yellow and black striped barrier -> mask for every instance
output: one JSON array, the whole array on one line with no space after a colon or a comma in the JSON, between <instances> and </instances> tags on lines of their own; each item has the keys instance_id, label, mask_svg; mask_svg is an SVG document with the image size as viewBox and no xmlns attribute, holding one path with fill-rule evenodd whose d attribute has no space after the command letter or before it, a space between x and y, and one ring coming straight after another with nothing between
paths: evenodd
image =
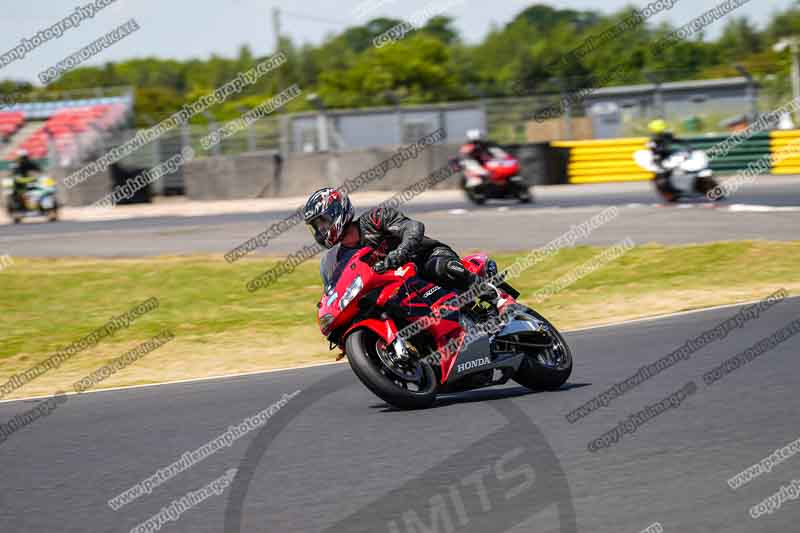
<instances>
[{"instance_id":1,"label":"yellow and black striped barrier","mask_svg":"<svg viewBox=\"0 0 800 533\"><path fill-rule=\"evenodd\" d=\"M648 137L596 140L555 141L548 144L553 148L566 150L566 182L576 184L653 180L654 174L643 170L634 162L633 153L646 148ZM800 130L775 131L756 133L731 147L729 151L713 159L710 166L714 172L732 174L756 164L760 167L766 164L767 172L776 175L800 175ZM704 136L681 139L699 150L708 150L728 140L729 136Z\"/></svg>"},{"instance_id":2,"label":"yellow and black striped barrier","mask_svg":"<svg viewBox=\"0 0 800 533\"><path fill-rule=\"evenodd\" d=\"M639 150L645 149L648 138L626 138L599 140L554 141L550 143L551 148L569 148L569 158L567 166L567 181L574 184L637 181L644 181L653 179L653 173L645 171L636 164L632 155Z\"/></svg>"},{"instance_id":3,"label":"yellow and black striped barrier","mask_svg":"<svg viewBox=\"0 0 800 533\"><path fill-rule=\"evenodd\" d=\"M772 131L770 134L770 150L773 162L771 173L777 175L796 174L800 174L800 130L787 130L783 131Z\"/></svg>"}]
</instances>

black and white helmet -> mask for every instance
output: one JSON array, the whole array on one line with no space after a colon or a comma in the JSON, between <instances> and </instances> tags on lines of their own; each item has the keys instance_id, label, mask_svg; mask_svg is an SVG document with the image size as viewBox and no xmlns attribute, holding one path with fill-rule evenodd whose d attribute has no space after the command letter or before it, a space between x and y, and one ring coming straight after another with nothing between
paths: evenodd
<instances>
[{"instance_id":1,"label":"black and white helmet","mask_svg":"<svg viewBox=\"0 0 800 533\"><path fill-rule=\"evenodd\" d=\"M317 243L327 248L333 248L342 238L346 225L354 219L354 209L346 193L332 188L323 188L313 193L309 198L304 208L304 220L315 239Z\"/></svg>"}]
</instances>

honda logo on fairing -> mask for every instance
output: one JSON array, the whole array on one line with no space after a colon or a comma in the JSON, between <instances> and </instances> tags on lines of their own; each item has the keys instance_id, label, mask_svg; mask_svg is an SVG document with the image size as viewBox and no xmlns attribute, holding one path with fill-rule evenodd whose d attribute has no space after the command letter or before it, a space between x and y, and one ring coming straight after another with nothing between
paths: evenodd
<instances>
[{"instance_id":1,"label":"honda logo on fairing","mask_svg":"<svg viewBox=\"0 0 800 533\"><path fill-rule=\"evenodd\" d=\"M471 369L491 363L491 360L487 357L483 357L457 365L457 372L462 372L462 371Z\"/></svg>"}]
</instances>

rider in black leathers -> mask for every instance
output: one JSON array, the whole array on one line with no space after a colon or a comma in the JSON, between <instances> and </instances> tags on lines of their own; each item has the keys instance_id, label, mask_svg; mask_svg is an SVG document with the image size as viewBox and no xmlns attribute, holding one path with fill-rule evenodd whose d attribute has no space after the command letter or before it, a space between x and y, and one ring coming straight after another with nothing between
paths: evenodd
<instances>
[{"instance_id":1,"label":"rider in black leathers","mask_svg":"<svg viewBox=\"0 0 800 533\"><path fill-rule=\"evenodd\" d=\"M467 142L461 146L459 152L462 157L474 160L482 166L485 161L491 158L490 148L498 145L497 144L484 138L483 133L479 130L475 129L467 131Z\"/></svg>"},{"instance_id":2,"label":"rider in black leathers","mask_svg":"<svg viewBox=\"0 0 800 533\"><path fill-rule=\"evenodd\" d=\"M26 151L20 150L18 154L18 158L13 170L14 179L13 200L17 206L22 206L22 196L30 184L36 180L38 176L30 176L31 171L41 172L42 170L40 166L30 159Z\"/></svg>"},{"instance_id":3,"label":"rider in black leathers","mask_svg":"<svg viewBox=\"0 0 800 533\"><path fill-rule=\"evenodd\" d=\"M676 151L673 146L686 143L674 136L672 132L668 131L666 121L659 119L650 122L648 127L653 135L648 143L648 147L653 154L653 160L655 164L659 165ZM681 192L672 185L671 178L672 170L665 170L656 174L655 179L656 188L669 200L673 199Z\"/></svg>"},{"instance_id":4,"label":"rider in black leathers","mask_svg":"<svg viewBox=\"0 0 800 533\"><path fill-rule=\"evenodd\" d=\"M417 266L421 276L441 286L461 290L465 290L478 281L476 276L464 267L455 251L444 243L426 236L423 223L409 218L399 211L390 207L376 207L354 220L354 210L346 193L330 188L323 188L312 194L306 204L303 217L320 245L331 248L337 244L349 248L368 246L373 247L378 260L373 267L378 273L399 267L408 262L414 262Z\"/></svg>"}]
</instances>

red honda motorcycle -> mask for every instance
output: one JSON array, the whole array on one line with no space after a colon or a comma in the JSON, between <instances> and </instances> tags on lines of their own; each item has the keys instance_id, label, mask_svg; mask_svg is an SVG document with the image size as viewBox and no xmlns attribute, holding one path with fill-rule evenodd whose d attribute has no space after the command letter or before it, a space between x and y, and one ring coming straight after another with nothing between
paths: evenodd
<instances>
[{"instance_id":1,"label":"red honda motorcycle","mask_svg":"<svg viewBox=\"0 0 800 533\"><path fill-rule=\"evenodd\" d=\"M532 201L530 189L524 178L520 174L520 165L517 159L497 146L488 147L489 157L485 158L480 162L468 157L462 157L454 160L459 166L462 172L461 185L468 199L478 205L484 204L487 199L499 199L516 198L522 203L528 203Z\"/></svg>"},{"instance_id":2,"label":"red honda motorcycle","mask_svg":"<svg viewBox=\"0 0 800 533\"><path fill-rule=\"evenodd\" d=\"M419 277L413 262L378 275L372 267L376 259L372 248L349 249L337 246L328 251L320 264L325 291L318 304L318 323L332 350L339 347L356 375L365 386L390 405L404 409L424 408L432 405L438 394L456 392L505 383L510 379L533 390L554 390L560 388L572 373L572 355L566 341L553 325L535 311L516 302L519 293L505 281L498 285L501 292L500 311L486 302L474 301L460 306L459 292L443 288ZM495 262L482 253L462 258L463 266L484 279L494 277L498 271Z\"/></svg>"}]
</instances>

